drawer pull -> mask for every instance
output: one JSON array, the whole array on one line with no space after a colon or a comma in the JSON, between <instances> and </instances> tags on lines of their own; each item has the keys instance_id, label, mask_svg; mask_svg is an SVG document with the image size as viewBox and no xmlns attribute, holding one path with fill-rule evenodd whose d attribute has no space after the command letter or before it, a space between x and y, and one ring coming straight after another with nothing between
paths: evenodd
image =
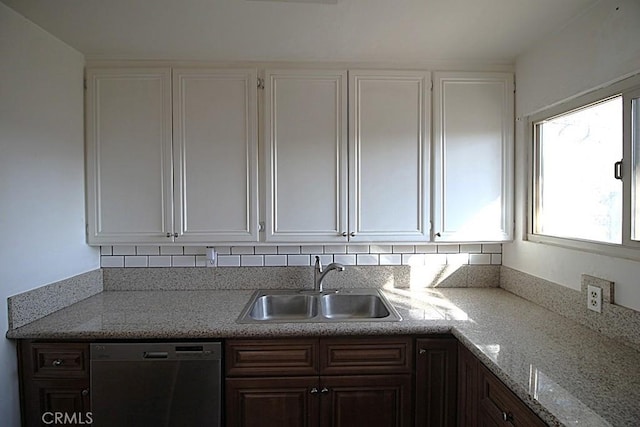
<instances>
[{"instance_id":1,"label":"drawer pull","mask_svg":"<svg viewBox=\"0 0 640 427\"><path fill-rule=\"evenodd\" d=\"M324 387L325 388L322 388L320 392L323 394L325 394L329 392L328 388Z\"/></svg>"},{"instance_id":2,"label":"drawer pull","mask_svg":"<svg viewBox=\"0 0 640 427\"><path fill-rule=\"evenodd\" d=\"M83 391L82 389L81 395L85 397L89 395L89 391L88 389L84 389Z\"/></svg>"},{"instance_id":3,"label":"drawer pull","mask_svg":"<svg viewBox=\"0 0 640 427\"><path fill-rule=\"evenodd\" d=\"M509 412L502 412L502 417L503 421L507 422L508 421L513 421L513 415Z\"/></svg>"},{"instance_id":4,"label":"drawer pull","mask_svg":"<svg viewBox=\"0 0 640 427\"><path fill-rule=\"evenodd\" d=\"M314 389L313 387L310 391L310 394L316 394L318 393L318 389L314 387Z\"/></svg>"},{"instance_id":5,"label":"drawer pull","mask_svg":"<svg viewBox=\"0 0 640 427\"><path fill-rule=\"evenodd\" d=\"M59 359L55 359L52 363L52 366L56 367L61 366L64 364L63 360L58 358Z\"/></svg>"},{"instance_id":6,"label":"drawer pull","mask_svg":"<svg viewBox=\"0 0 640 427\"><path fill-rule=\"evenodd\" d=\"M425 349L421 349L423 348L419 349L419 354L426 354L427 352L427 350Z\"/></svg>"}]
</instances>

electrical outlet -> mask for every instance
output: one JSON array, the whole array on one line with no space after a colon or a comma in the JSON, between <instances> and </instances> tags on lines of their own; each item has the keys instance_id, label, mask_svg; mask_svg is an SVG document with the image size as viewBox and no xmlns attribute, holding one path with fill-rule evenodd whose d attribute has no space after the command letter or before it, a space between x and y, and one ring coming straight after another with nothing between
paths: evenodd
<instances>
[{"instance_id":1,"label":"electrical outlet","mask_svg":"<svg viewBox=\"0 0 640 427\"><path fill-rule=\"evenodd\" d=\"M602 288L590 285L587 288L587 309L600 313L602 313Z\"/></svg>"}]
</instances>

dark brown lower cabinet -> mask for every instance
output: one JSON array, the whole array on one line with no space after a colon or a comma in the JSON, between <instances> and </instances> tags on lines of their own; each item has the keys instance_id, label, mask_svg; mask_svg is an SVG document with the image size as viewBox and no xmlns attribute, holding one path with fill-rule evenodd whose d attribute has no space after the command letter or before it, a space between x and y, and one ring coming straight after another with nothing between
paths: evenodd
<instances>
[{"instance_id":1,"label":"dark brown lower cabinet","mask_svg":"<svg viewBox=\"0 0 640 427\"><path fill-rule=\"evenodd\" d=\"M356 426L379 427L408 427L413 424L412 409L412 393L413 339L409 337L360 337L350 338L248 340L229 340L226 344L227 375L226 382L226 426L231 427L275 426L300 427L352 427ZM315 376L309 376L307 372L315 372Z\"/></svg>"},{"instance_id":2,"label":"dark brown lower cabinet","mask_svg":"<svg viewBox=\"0 0 640 427\"><path fill-rule=\"evenodd\" d=\"M18 354L19 358L22 425L27 427L51 425L55 423L69 425L86 425L91 423L89 388L89 349L87 344L81 343L56 343L29 341L18 341Z\"/></svg>"},{"instance_id":3,"label":"dark brown lower cabinet","mask_svg":"<svg viewBox=\"0 0 640 427\"><path fill-rule=\"evenodd\" d=\"M542 427L547 425L532 411L503 383L492 373L469 351L460 344L459 349L458 406L460 410L460 416L458 420L458 426L463 427L472 426L483 427L506 426L529 427Z\"/></svg>"},{"instance_id":4,"label":"dark brown lower cabinet","mask_svg":"<svg viewBox=\"0 0 640 427\"><path fill-rule=\"evenodd\" d=\"M457 341L454 337L440 338L420 338L416 340L415 351L416 376L415 399L415 427L452 427L456 426L457 407L456 403L457 373Z\"/></svg>"}]
</instances>

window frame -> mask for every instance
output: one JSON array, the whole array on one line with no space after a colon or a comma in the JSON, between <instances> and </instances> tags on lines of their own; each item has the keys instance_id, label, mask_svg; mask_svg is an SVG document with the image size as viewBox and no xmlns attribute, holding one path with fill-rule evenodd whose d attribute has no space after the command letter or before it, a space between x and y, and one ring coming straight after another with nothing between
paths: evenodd
<instances>
[{"instance_id":1,"label":"window frame","mask_svg":"<svg viewBox=\"0 0 640 427\"><path fill-rule=\"evenodd\" d=\"M640 241L631 240L631 168L632 164L631 127L631 100L640 96L640 75L635 75L602 87L580 94L536 112L526 117L528 153L527 165L528 173L528 193L526 199L526 231L522 240L574 249L604 255L635 260L640 260ZM538 197L540 190L538 179L541 166L539 144L536 125L543 121L581 109L616 96L622 96L623 108L622 169L622 244L611 243L539 234L536 229L536 220L539 208ZM614 166L612 163L611 170L613 175Z\"/></svg>"}]
</instances>

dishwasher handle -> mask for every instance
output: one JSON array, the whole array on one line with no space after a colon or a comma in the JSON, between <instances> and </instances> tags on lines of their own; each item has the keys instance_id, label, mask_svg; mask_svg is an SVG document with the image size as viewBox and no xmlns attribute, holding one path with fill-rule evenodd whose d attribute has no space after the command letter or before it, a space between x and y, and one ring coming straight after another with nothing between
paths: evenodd
<instances>
[{"instance_id":1,"label":"dishwasher handle","mask_svg":"<svg viewBox=\"0 0 640 427\"><path fill-rule=\"evenodd\" d=\"M146 359L167 359L169 355L168 356L168 352L156 351L145 351L143 354L143 358Z\"/></svg>"}]
</instances>

